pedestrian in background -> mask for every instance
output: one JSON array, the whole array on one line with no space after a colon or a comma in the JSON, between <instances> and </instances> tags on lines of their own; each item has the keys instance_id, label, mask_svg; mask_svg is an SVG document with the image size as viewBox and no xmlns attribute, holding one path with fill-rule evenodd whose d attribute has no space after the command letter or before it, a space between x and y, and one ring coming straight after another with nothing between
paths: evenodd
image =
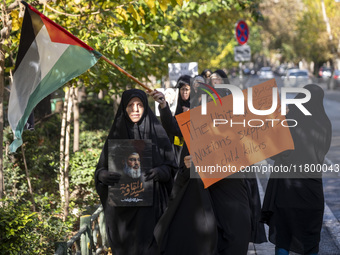
<instances>
[{"instance_id":1,"label":"pedestrian in background","mask_svg":"<svg viewBox=\"0 0 340 255\"><path fill-rule=\"evenodd\" d=\"M207 79L205 80L209 79L212 73L213 72L209 69L205 69L201 72L201 76L205 79Z\"/></svg>"},{"instance_id":2,"label":"pedestrian in background","mask_svg":"<svg viewBox=\"0 0 340 255\"><path fill-rule=\"evenodd\" d=\"M191 77L188 75L183 75L178 78L176 85L177 90L178 88L178 96L176 109L175 114L175 116L189 110L190 108L190 97L191 93L190 82ZM179 166L180 163L180 158L184 143L184 139L180 136L175 135L166 128L168 135L173 146L176 158L176 161Z\"/></svg>"},{"instance_id":3,"label":"pedestrian in background","mask_svg":"<svg viewBox=\"0 0 340 255\"><path fill-rule=\"evenodd\" d=\"M215 88L215 85L220 84L230 84L229 79L226 73L221 69L216 69L218 70L214 71L210 77L210 82L211 86ZM216 90L222 98L223 97L227 95L231 94L230 90L226 89L216 89Z\"/></svg>"}]
</instances>

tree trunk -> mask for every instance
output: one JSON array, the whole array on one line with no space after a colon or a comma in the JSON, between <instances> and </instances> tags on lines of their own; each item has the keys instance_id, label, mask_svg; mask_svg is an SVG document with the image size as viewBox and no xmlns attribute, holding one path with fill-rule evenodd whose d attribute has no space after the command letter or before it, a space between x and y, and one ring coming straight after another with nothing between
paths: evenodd
<instances>
[{"instance_id":1,"label":"tree trunk","mask_svg":"<svg viewBox=\"0 0 340 255\"><path fill-rule=\"evenodd\" d=\"M328 16L327 16L324 0L321 0L322 13L324 21L326 25L326 28L329 39L329 41L332 41L333 37L332 35L331 28Z\"/></svg>"},{"instance_id":2,"label":"tree trunk","mask_svg":"<svg viewBox=\"0 0 340 255\"><path fill-rule=\"evenodd\" d=\"M6 1L2 1L1 6L1 18L0 22L2 23L2 27L0 27L0 199L2 199L4 194L4 185L3 162L3 131L4 125L3 112L3 108L5 81L4 73L5 65L5 50L3 49L3 45L6 39L9 37L11 29L11 22L8 15L9 8L15 8L14 3L7 7Z\"/></svg>"},{"instance_id":3,"label":"tree trunk","mask_svg":"<svg viewBox=\"0 0 340 255\"><path fill-rule=\"evenodd\" d=\"M64 208L65 204L65 176L64 172L65 162L65 132L67 111L68 101L70 94L70 90L68 87L66 88L65 99L63 109L62 120L61 127L60 148L60 166L59 175L60 173L59 180L59 188L61 199L61 208Z\"/></svg>"},{"instance_id":4,"label":"tree trunk","mask_svg":"<svg viewBox=\"0 0 340 255\"><path fill-rule=\"evenodd\" d=\"M30 195L31 195L32 204L32 208L35 213L36 210L34 196L30 178L28 169L24 150L24 145L22 145L21 148L24 164L26 176L27 181Z\"/></svg>"},{"instance_id":5,"label":"tree trunk","mask_svg":"<svg viewBox=\"0 0 340 255\"><path fill-rule=\"evenodd\" d=\"M327 15L325 5L324 0L321 0L321 3L323 18L326 25L326 28L329 39L329 42L332 43L333 38L330 24L329 19ZM334 72L334 61L332 58L331 70L332 68L331 75L327 82L327 88L332 91L333 87L331 83L333 79L332 79ZM331 49L331 51L333 55L335 54L334 49Z\"/></svg>"},{"instance_id":6,"label":"tree trunk","mask_svg":"<svg viewBox=\"0 0 340 255\"><path fill-rule=\"evenodd\" d=\"M78 86L74 88L73 99L73 111L74 123L73 130L74 128L73 152L75 152L79 150L79 137L80 133L79 126L79 92L78 94L79 89Z\"/></svg>"},{"instance_id":7,"label":"tree trunk","mask_svg":"<svg viewBox=\"0 0 340 255\"><path fill-rule=\"evenodd\" d=\"M67 218L69 209L69 169L70 149L71 128L72 107L73 90L74 90L72 86L70 89L67 108L66 126L65 145L65 165L64 169L65 189L65 195L64 216L64 221ZM65 100L66 102L66 97Z\"/></svg>"},{"instance_id":8,"label":"tree trunk","mask_svg":"<svg viewBox=\"0 0 340 255\"><path fill-rule=\"evenodd\" d=\"M3 114L3 110L4 90L4 69L5 55L2 49L2 42L0 42L0 199L4 198L3 197L4 191L4 184L3 165L3 131L4 125Z\"/></svg>"}]
</instances>

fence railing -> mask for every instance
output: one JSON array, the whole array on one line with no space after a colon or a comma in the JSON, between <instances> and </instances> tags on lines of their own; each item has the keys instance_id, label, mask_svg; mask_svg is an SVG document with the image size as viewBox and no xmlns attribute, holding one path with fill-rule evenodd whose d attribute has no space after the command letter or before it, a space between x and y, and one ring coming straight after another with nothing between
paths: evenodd
<instances>
[{"instance_id":1,"label":"fence railing","mask_svg":"<svg viewBox=\"0 0 340 255\"><path fill-rule=\"evenodd\" d=\"M71 239L67 241L57 242L54 255L78 255L107 254L108 244L105 226L105 220L104 216L103 207L101 206L91 215L85 215L80 217L80 229Z\"/></svg>"}]
</instances>

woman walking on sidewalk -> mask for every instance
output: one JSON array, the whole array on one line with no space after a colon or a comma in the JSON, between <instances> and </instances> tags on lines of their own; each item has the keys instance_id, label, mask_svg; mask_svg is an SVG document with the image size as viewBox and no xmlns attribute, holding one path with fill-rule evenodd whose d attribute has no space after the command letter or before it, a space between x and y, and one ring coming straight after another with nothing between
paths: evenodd
<instances>
[{"instance_id":1,"label":"woman walking on sidewalk","mask_svg":"<svg viewBox=\"0 0 340 255\"><path fill-rule=\"evenodd\" d=\"M170 142L166 133L149 106L145 92L137 89L131 89L124 92L112 126L101 154L95 173L95 182L96 188L103 206L106 222L106 228L110 246L114 255L154 255L158 254L158 247L154 238L153 233L154 227L166 208L168 200L168 196L171 191L174 173L177 168L173 151ZM117 172L109 172L108 169L109 156L108 139L129 139L140 140L151 139L152 143L152 168L146 172L145 181L153 182L153 206L116 206L111 197L113 194L109 194L109 186L117 185L121 179L121 175Z\"/></svg>"},{"instance_id":2,"label":"woman walking on sidewalk","mask_svg":"<svg viewBox=\"0 0 340 255\"><path fill-rule=\"evenodd\" d=\"M309 169L323 164L325 156L330 147L332 132L332 128L331 123L325 112L323 104L324 92L319 86L312 84L303 87L311 92L311 99L303 105L312 115L305 115L294 105L290 106L286 118L295 120L299 123L290 129L294 144L295 149L283 152L273 158L275 161L275 165L295 166L300 170L295 173L287 175L280 174L272 174L267 186L262 212L262 220L270 226L269 236L269 240L276 245L276 255L285 255L292 251L301 254L317 254L319 250L320 234L322 226L324 207L324 199L322 179L322 173L313 172ZM304 94L300 93L294 98L305 98Z\"/></svg>"}]
</instances>

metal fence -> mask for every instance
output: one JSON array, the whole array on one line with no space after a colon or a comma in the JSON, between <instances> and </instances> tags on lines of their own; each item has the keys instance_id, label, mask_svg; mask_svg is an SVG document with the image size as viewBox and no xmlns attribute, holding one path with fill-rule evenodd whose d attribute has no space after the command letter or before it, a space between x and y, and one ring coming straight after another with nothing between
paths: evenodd
<instances>
[{"instance_id":1,"label":"metal fence","mask_svg":"<svg viewBox=\"0 0 340 255\"><path fill-rule=\"evenodd\" d=\"M101 206L91 215L85 215L80 217L80 226L79 230L70 240L61 242L57 242L54 255L78 255L107 254L108 250L108 244L105 226L105 220L104 216L103 207Z\"/></svg>"}]
</instances>

